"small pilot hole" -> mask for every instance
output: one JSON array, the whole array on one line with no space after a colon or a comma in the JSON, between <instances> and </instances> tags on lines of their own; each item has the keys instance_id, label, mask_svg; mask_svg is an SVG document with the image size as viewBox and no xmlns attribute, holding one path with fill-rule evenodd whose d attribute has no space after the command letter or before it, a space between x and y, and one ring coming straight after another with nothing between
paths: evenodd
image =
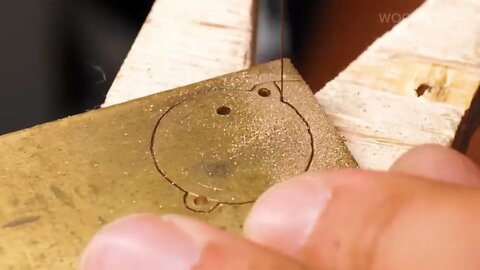
<instances>
[{"instance_id":1,"label":"small pilot hole","mask_svg":"<svg viewBox=\"0 0 480 270\"><path fill-rule=\"evenodd\" d=\"M217 114L224 116L229 115L231 112L231 108L224 106L220 106L222 107L217 108Z\"/></svg>"},{"instance_id":2,"label":"small pilot hole","mask_svg":"<svg viewBox=\"0 0 480 270\"><path fill-rule=\"evenodd\" d=\"M208 203L208 198L207 198L204 196L199 196L194 199L194 204L198 206L200 206L204 205Z\"/></svg>"},{"instance_id":3,"label":"small pilot hole","mask_svg":"<svg viewBox=\"0 0 480 270\"><path fill-rule=\"evenodd\" d=\"M427 92L428 92L432 90L432 86L431 86L427 84L421 84L416 90L417 95L418 97L422 96Z\"/></svg>"},{"instance_id":4,"label":"small pilot hole","mask_svg":"<svg viewBox=\"0 0 480 270\"><path fill-rule=\"evenodd\" d=\"M262 88L258 90L258 94L263 97L269 97L271 95L271 91L269 89L265 88Z\"/></svg>"}]
</instances>

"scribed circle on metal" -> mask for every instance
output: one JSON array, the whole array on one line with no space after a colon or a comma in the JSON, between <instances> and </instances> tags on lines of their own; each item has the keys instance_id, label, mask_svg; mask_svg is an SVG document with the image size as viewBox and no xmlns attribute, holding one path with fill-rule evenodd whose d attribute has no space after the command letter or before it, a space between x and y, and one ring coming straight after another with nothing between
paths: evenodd
<instances>
[{"instance_id":1,"label":"scribed circle on metal","mask_svg":"<svg viewBox=\"0 0 480 270\"><path fill-rule=\"evenodd\" d=\"M275 83L271 82L258 85L251 89L233 91L229 89L203 92L179 102L164 113L158 121L152 135L151 152L158 172L175 187L185 192L184 201L186 207L195 212L211 212L220 204L234 205L251 203L270 186L287 178L307 171L311 164L314 153L313 135L307 122L296 108L283 99L282 92Z\"/></svg>"}]
</instances>

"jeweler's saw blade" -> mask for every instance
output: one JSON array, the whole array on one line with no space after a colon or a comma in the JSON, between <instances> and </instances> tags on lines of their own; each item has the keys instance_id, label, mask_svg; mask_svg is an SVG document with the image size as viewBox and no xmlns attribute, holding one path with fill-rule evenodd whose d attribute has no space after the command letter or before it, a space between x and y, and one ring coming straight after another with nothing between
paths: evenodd
<instances>
[{"instance_id":1,"label":"jeweler's saw blade","mask_svg":"<svg viewBox=\"0 0 480 270\"><path fill-rule=\"evenodd\" d=\"M87 113L0 137L0 269L75 269L81 252L91 237L103 225L125 215L142 212L162 214L173 213L194 216L231 231L239 233L246 215L255 199L270 186L289 177L311 170L347 167L355 167L356 163L306 85L290 63L286 61L283 93L277 82L280 65L278 61L244 71L147 97L116 106Z\"/></svg>"}]
</instances>

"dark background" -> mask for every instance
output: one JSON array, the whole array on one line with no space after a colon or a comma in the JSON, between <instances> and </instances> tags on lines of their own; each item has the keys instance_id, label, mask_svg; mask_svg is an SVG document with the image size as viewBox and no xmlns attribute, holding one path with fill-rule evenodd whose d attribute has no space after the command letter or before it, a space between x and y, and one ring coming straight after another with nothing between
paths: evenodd
<instances>
[{"instance_id":1,"label":"dark background","mask_svg":"<svg viewBox=\"0 0 480 270\"><path fill-rule=\"evenodd\" d=\"M116 1L110 0L22 0L18 1L3 1L0 5L0 32L2 36L0 46L1 61L0 68L0 134L13 131L95 108L101 104L118 70L130 48L153 2L149 0Z\"/></svg>"},{"instance_id":2,"label":"dark background","mask_svg":"<svg viewBox=\"0 0 480 270\"><path fill-rule=\"evenodd\" d=\"M154 0L133 0L127 1L107 0L20 0L0 2L0 88L0 134L6 133L93 109L102 104L106 94L146 17ZM377 38L392 27L395 22L383 23L379 18L379 13L402 14L409 13L421 4L422 0L368 0L363 1L343 0L290 0L288 4L289 21L288 54L313 89L319 89L327 82L332 79ZM260 10L259 46L257 60L261 62L279 57L278 37L272 36L272 32L278 33L278 0L263 0Z\"/></svg>"}]
</instances>

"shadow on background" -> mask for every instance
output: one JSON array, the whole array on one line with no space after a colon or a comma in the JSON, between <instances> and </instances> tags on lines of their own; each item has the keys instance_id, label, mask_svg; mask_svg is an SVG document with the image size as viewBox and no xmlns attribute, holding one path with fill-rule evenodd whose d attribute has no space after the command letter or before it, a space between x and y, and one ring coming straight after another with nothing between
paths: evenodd
<instances>
[{"instance_id":1,"label":"shadow on background","mask_svg":"<svg viewBox=\"0 0 480 270\"><path fill-rule=\"evenodd\" d=\"M150 9L153 0L114 1L110 0L29 0L27 1L3 1L0 5L0 32L3 38L0 44L0 81L2 89L0 93L0 134L6 133L96 108L102 103L109 88L130 48Z\"/></svg>"}]
</instances>

